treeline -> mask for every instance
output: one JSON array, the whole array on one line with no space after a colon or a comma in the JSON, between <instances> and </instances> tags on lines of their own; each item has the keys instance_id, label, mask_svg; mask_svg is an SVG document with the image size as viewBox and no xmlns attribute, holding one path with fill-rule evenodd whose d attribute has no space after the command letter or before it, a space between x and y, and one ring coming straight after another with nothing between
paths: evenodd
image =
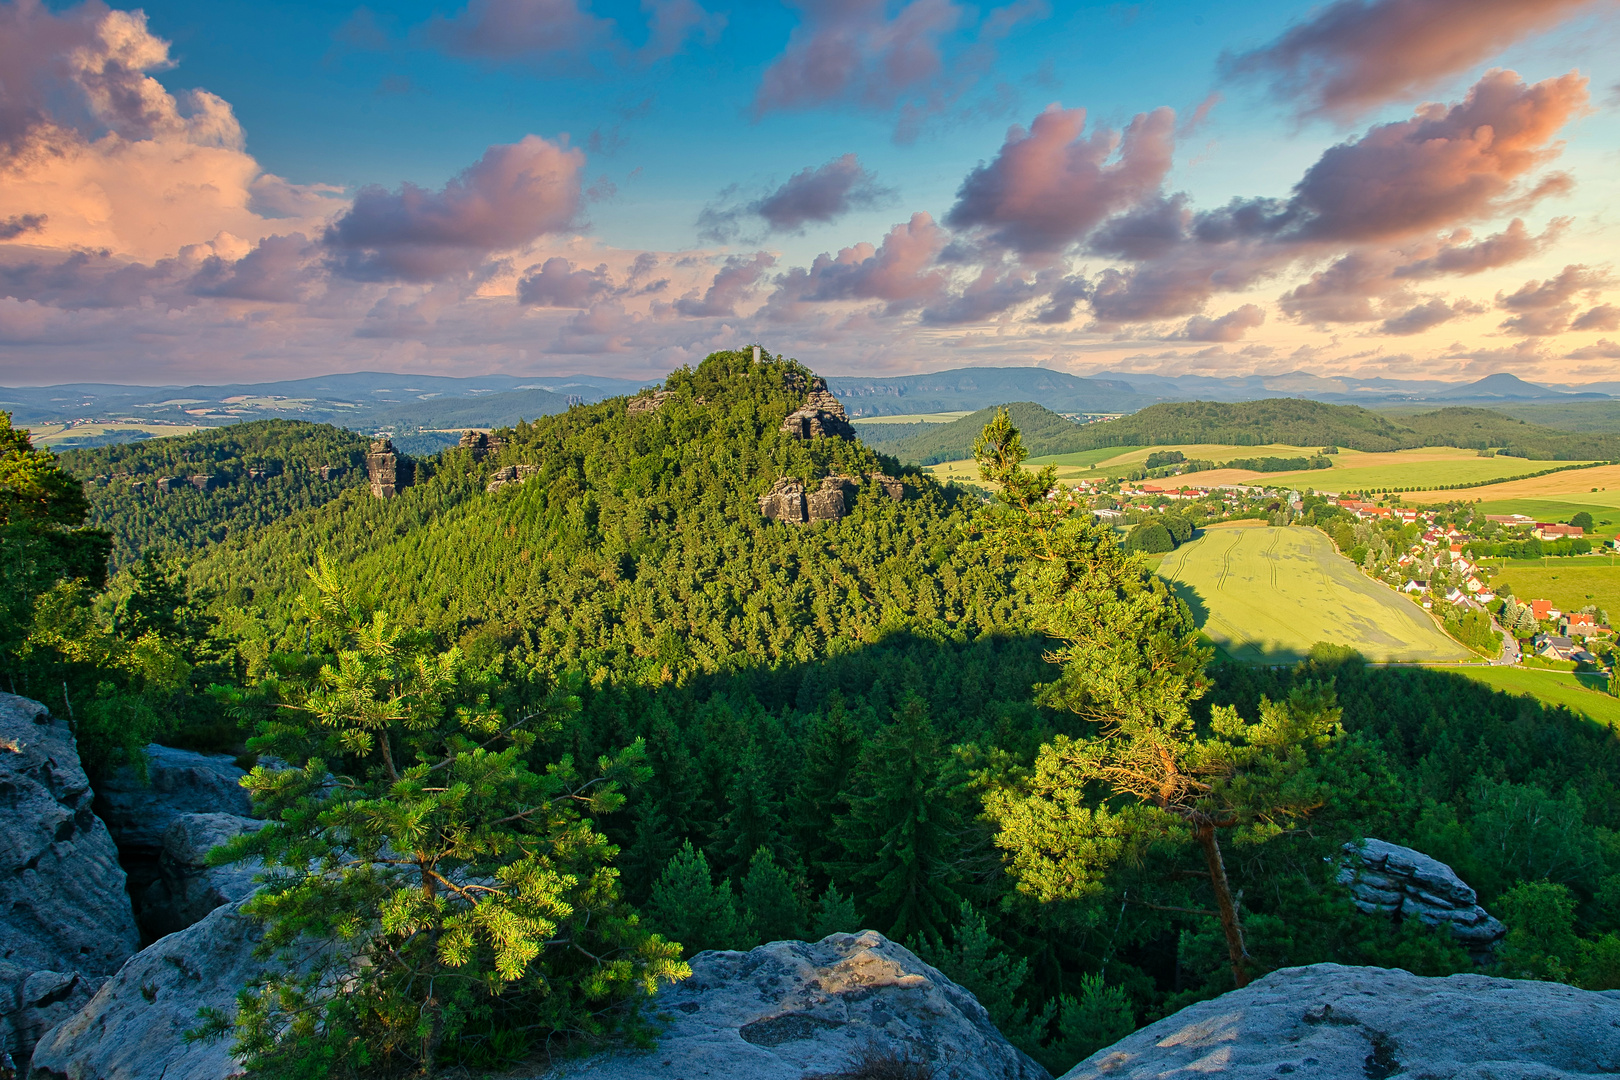
<instances>
[{"instance_id":1,"label":"treeline","mask_svg":"<svg viewBox=\"0 0 1620 1080\"><path fill-rule=\"evenodd\" d=\"M345 491L366 487L365 457L368 440L350 431L329 425L274 419L221 427L178 437L61 453L62 468L84 481L89 507L88 524L112 534L114 570L132 566L146 551L194 550L327 503ZM168 491L159 490L158 479L174 477ZM188 482L193 475L208 478L200 488Z\"/></svg>"},{"instance_id":2,"label":"treeline","mask_svg":"<svg viewBox=\"0 0 1620 1080\"><path fill-rule=\"evenodd\" d=\"M857 431L863 441L905 462L929 465L970 457L974 439L1000 408L1004 408L1019 427L1032 456L1067 453L1077 448L1074 441L1079 425L1035 403L1026 401L980 410L950 423L940 424L901 424L858 425Z\"/></svg>"}]
</instances>

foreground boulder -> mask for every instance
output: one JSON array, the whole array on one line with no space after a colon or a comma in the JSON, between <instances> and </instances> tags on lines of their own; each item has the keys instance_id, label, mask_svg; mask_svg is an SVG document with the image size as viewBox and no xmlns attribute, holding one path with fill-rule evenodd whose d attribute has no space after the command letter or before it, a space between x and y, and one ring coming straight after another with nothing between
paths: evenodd
<instances>
[{"instance_id":1,"label":"foreground boulder","mask_svg":"<svg viewBox=\"0 0 1620 1080\"><path fill-rule=\"evenodd\" d=\"M660 991L653 1010L665 1028L652 1052L618 1051L566 1066L552 1076L596 1080L636 1080L649 1076L718 1080L790 1080L849 1072L860 1061L914 1062L936 1080L1047 1080L1046 1070L1004 1040L974 996L900 946L873 931L831 935L816 944L781 940L746 952L716 951L701 953L691 961L693 977Z\"/></svg>"},{"instance_id":2,"label":"foreground boulder","mask_svg":"<svg viewBox=\"0 0 1620 1080\"><path fill-rule=\"evenodd\" d=\"M0 694L0 860L0 1049L24 1062L38 1035L76 1010L138 948L138 934L117 852L105 826L91 810L92 793L69 728L37 702L10 694Z\"/></svg>"},{"instance_id":3,"label":"foreground boulder","mask_svg":"<svg viewBox=\"0 0 1620 1080\"><path fill-rule=\"evenodd\" d=\"M240 901L216 909L199 923L162 939L135 955L75 1016L46 1033L34 1051L31 1080L220 1080L243 1072L230 1053L230 1038L188 1044L183 1035L199 1026L198 1010L206 1005L234 1013L236 993L259 974L264 965L251 954L262 939L262 924L242 913Z\"/></svg>"},{"instance_id":4,"label":"foreground boulder","mask_svg":"<svg viewBox=\"0 0 1620 1080\"><path fill-rule=\"evenodd\" d=\"M1278 970L1240 990L1188 1007L1085 1059L1062 1080L1136 1080L1214 1076L1245 1080L1293 1075L1290 1080L1379 1080L1396 1075L1441 1078L1552 1080L1613 1074L1620 1066L1620 992L1588 992L1559 984L1500 979L1468 974L1430 979L1391 969L1322 964Z\"/></svg>"},{"instance_id":5,"label":"foreground boulder","mask_svg":"<svg viewBox=\"0 0 1620 1080\"><path fill-rule=\"evenodd\" d=\"M161 851L164 834L172 822L182 814L211 813L251 816L251 800L240 782L245 773L230 755L203 753L151 744L146 747L146 781L132 768L121 769L102 784L96 806L120 850L145 852L155 860Z\"/></svg>"}]
</instances>

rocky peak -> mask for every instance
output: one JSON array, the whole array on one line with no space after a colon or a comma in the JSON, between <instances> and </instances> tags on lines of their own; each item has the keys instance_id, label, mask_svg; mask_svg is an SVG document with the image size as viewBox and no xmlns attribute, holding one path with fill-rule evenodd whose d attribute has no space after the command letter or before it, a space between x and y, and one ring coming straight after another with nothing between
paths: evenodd
<instances>
[{"instance_id":1,"label":"rocky peak","mask_svg":"<svg viewBox=\"0 0 1620 1080\"><path fill-rule=\"evenodd\" d=\"M839 399L827 390L825 380L814 376L809 382L807 397L804 405L786 417L781 427L783 432L802 439L825 436L854 438L856 434Z\"/></svg>"},{"instance_id":2,"label":"rocky peak","mask_svg":"<svg viewBox=\"0 0 1620 1080\"><path fill-rule=\"evenodd\" d=\"M511 484L520 484L540 471L540 466L533 464L518 464L497 469L492 475L486 486L486 492L493 492Z\"/></svg>"},{"instance_id":3,"label":"rocky peak","mask_svg":"<svg viewBox=\"0 0 1620 1080\"><path fill-rule=\"evenodd\" d=\"M636 397L631 398L627 406L628 414L633 415L657 412L668 400L678 395L673 391L659 390L657 391L644 391Z\"/></svg>"},{"instance_id":4,"label":"rocky peak","mask_svg":"<svg viewBox=\"0 0 1620 1080\"><path fill-rule=\"evenodd\" d=\"M808 490L804 484L791 477L779 477L768 492L759 498L761 514L768 519L804 524L819 521L836 521L846 515L862 481L859 477L844 475L829 475L821 480L815 490ZM901 481L881 473L871 473L866 476L867 482L877 484L889 498L898 501L903 498L904 490Z\"/></svg>"},{"instance_id":5,"label":"rocky peak","mask_svg":"<svg viewBox=\"0 0 1620 1080\"><path fill-rule=\"evenodd\" d=\"M480 431L468 430L462 434L458 444L459 448L470 451L475 461L482 461L488 454L499 451L505 444L504 440Z\"/></svg>"},{"instance_id":6,"label":"rocky peak","mask_svg":"<svg viewBox=\"0 0 1620 1080\"><path fill-rule=\"evenodd\" d=\"M1414 918L1430 926L1446 925L1454 938L1482 963L1489 958L1490 951L1505 935L1507 928L1477 903L1477 893L1457 876L1449 866L1411 848L1376 839L1343 845L1346 855L1337 880L1349 888L1356 907L1366 914L1385 914L1397 919Z\"/></svg>"}]
</instances>

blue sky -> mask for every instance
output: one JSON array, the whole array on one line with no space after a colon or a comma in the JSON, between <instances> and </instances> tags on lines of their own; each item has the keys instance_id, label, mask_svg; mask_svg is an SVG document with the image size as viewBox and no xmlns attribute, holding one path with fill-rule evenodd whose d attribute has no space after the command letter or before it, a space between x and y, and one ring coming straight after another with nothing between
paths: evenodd
<instances>
[{"instance_id":1,"label":"blue sky","mask_svg":"<svg viewBox=\"0 0 1620 1080\"><path fill-rule=\"evenodd\" d=\"M377 5L155 1L141 7L0 2L0 47L38 60L0 89L20 106L5 165L18 177L0 212L0 381L33 382L54 373L143 381L260 369L277 376L335 369L656 373L733 340L762 340L830 372L927 370L969 363L1039 363L1071 370L1306 370L1475 377L1489 369L1575 382L1613 377L1620 364L1620 309L1608 303L1620 125L1615 119L1620 37L1613 0L1342 0L1338 3L957 4L946 0L806 0L726 5L708 0L485 0ZM556 205L491 203L491 214L528 223L510 230L468 223L456 179L488 155L529 138L565 189ZM1387 168L1391 200L1436 204L1408 223L1322 224L1335 214L1380 215L1292 194L1339 143L1362 151L1350 171ZM1484 123L1541 109L1523 148L1440 179L1412 156L1424 102L1455 115L1443 137L1460 146ZM1171 251L1112 250L1100 238L1175 204L1185 233ZM1224 206L1297 203L1260 234L1207 243ZM789 178L830 184L832 210L769 221L749 208L802 197ZM1107 139L1162 107L1174 110L1135 161ZM110 71L168 121L127 115L95 93ZM1494 104L1465 109L1492 68L1512 69ZM1406 156L1374 152L1378 126L1405 124ZM564 259L571 286L524 288L550 259ZM105 54L92 78L65 61L89 43ZM459 252L405 266L386 230L412 249ZM1072 112L1035 143L1031 125L1052 105ZM732 211L729 234L700 228L704 209ZM892 228L909 222L912 248L883 247ZM852 51L862 57L852 78L827 73ZM1142 292L1158 273L1176 278L1151 300ZM984 169L977 201L962 194L973 170ZM75 167L37 165L47 145ZM278 285L243 284L273 263ZM822 68L794 57L826 44ZM907 276L874 277L891 255ZM1317 188L1343 192L1323 163ZM203 124L192 91L213 95ZM635 279L638 256L658 267Z\"/></svg>"}]
</instances>

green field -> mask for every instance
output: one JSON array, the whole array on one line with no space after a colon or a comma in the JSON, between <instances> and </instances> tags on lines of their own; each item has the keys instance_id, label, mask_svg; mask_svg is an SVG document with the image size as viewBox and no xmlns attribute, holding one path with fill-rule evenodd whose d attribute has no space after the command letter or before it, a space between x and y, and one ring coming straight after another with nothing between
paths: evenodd
<instances>
[{"instance_id":1,"label":"green field","mask_svg":"<svg viewBox=\"0 0 1620 1080\"><path fill-rule=\"evenodd\" d=\"M1286 474L1296 479L1309 477L1313 486L1330 490L1360 491L1394 488L1410 488L1426 485L1455 485L1519 477L1551 467L1546 463L1503 457L1481 458L1468 451L1457 451L1460 456L1438 460L1421 460L1432 453L1431 449L1376 455L1381 458L1395 458L1408 453L1419 460L1390 462L1358 468L1350 461L1336 463L1333 469L1318 472Z\"/></svg>"},{"instance_id":2,"label":"green field","mask_svg":"<svg viewBox=\"0 0 1620 1080\"><path fill-rule=\"evenodd\" d=\"M1536 562L1511 560L1505 561L1489 560L1488 565L1498 569L1491 581L1495 587L1510 586L1514 596L1521 600L1548 599L1565 612L1594 604L1610 613L1611 618L1620 619L1620 566L1612 565L1608 556L1548 560L1547 566Z\"/></svg>"},{"instance_id":3,"label":"green field","mask_svg":"<svg viewBox=\"0 0 1620 1080\"><path fill-rule=\"evenodd\" d=\"M1150 451L1158 448L1150 448L1126 446L1118 446L1031 458L1027 464L1034 466L1055 465L1061 468L1087 468L1112 459L1134 454L1145 457L1141 451Z\"/></svg>"},{"instance_id":4,"label":"green field","mask_svg":"<svg viewBox=\"0 0 1620 1080\"><path fill-rule=\"evenodd\" d=\"M1429 615L1407 599L1362 575L1350 561L1337 553L1327 537L1313 528L1215 527L1174 551L1158 570L1191 605L1200 627L1228 656L1251 662L1288 663L1304 658L1317 641L1353 646L1371 661L1397 660L1441 662L1468 659L1469 651L1443 633Z\"/></svg>"},{"instance_id":5,"label":"green field","mask_svg":"<svg viewBox=\"0 0 1620 1080\"><path fill-rule=\"evenodd\" d=\"M1573 497L1566 494L1557 499L1537 499L1529 498L1491 501L1480 503L1480 510L1487 514L1521 514L1543 522L1567 522L1575 514L1583 511L1592 514L1595 526L1592 534L1600 539L1620 535L1620 504L1620 493L1601 492L1608 503L1567 501Z\"/></svg>"},{"instance_id":6,"label":"green field","mask_svg":"<svg viewBox=\"0 0 1620 1080\"><path fill-rule=\"evenodd\" d=\"M947 412L919 414L883 415L855 418L850 421L853 425L900 424L944 424L953 422L971 414L971 411L953 411Z\"/></svg>"},{"instance_id":7,"label":"green field","mask_svg":"<svg viewBox=\"0 0 1620 1080\"><path fill-rule=\"evenodd\" d=\"M1620 726L1620 701L1597 688L1606 683L1606 677L1596 674L1578 674L1513 667L1480 665L1448 669L1504 692L1527 694L1546 704L1564 706L1610 726Z\"/></svg>"}]
</instances>

